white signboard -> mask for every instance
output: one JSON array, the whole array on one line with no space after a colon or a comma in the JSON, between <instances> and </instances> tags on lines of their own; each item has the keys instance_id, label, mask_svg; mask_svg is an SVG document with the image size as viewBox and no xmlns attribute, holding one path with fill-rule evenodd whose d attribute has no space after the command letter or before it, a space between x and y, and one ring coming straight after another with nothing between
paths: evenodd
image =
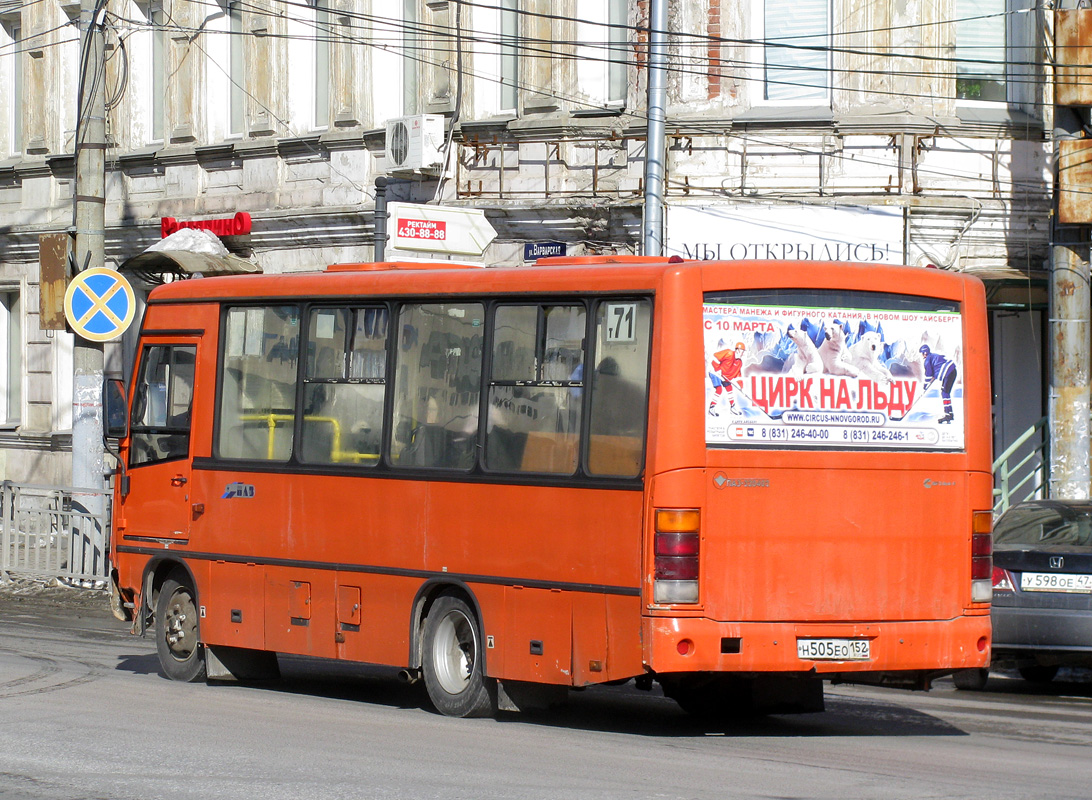
<instances>
[{"instance_id":1,"label":"white signboard","mask_svg":"<svg viewBox=\"0 0 1092 800\"><path fill-rule=\"evenodd\" d=\"M483 211L478 209L399 203L389 203L389 243L392 248L437 253L481 256L488 244L496 237L496 232L486 219Z\"/></svg>"},{"instance_id":2,"label":"white signboard","mask_svg":"<svg viewBox=\"0 0 1092 800\"><path fill-rule=\"evenodd\" d=\"M902 210L879 207L837 207L794 205L750 205L736 203L729 205L697 207L672 205L666 208L666 254L701 260L810 260L904 264L903 228L904 224Z\"/></svg>"},{"instance_id":3,"label":"white signboard","mask_svg":"<svg viewBox=\"0 0 1092 800\"><path fill-rule=\"evenodd\" d=\"M703 309L706 439L709 444L819 448L956 450L964 446L961 319L958 310L909 310L733 303L729 294L722 303L708 298Z\"/></svg>"}]
</instances>

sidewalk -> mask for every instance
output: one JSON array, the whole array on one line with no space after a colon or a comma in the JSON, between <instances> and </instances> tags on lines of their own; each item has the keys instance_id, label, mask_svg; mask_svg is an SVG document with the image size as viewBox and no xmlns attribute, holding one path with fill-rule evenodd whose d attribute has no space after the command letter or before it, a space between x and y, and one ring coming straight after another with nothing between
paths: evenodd
<instances>
[{"instance_id":1,"label":"sidewalk","mask_svg":"<svg viewBox=\"0 0 1092 800\"><path fill-rule=\"evenodd\" d=\"M44 606L67 608L82 612L96 614L100 611L105 617L113 618L109 605L109 593L104 589L93 589L71 586L54 579L40 579L17 578L9 580L0 580L0 613L21 607Z\"/></svg>"}]
</instances>

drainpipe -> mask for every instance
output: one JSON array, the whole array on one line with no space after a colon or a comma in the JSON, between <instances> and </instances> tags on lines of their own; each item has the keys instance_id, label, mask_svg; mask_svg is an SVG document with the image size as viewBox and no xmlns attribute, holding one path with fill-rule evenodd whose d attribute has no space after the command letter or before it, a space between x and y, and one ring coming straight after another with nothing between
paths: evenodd
<instances>
[{"instance_id":1,"label":"drainpipe","mask_svg":"<svg viewBox=\"0 0 1092 800\"><path fill-rule=\"evenodd\" d=\"M665 170L666 78L666 50L667 0L650 0L650 21L648 77L647 124L644 211L643 254L647 256L660 256L663 251L663 207Z\"/></svg>"},{"instance_id":2,"label":"drainpipe","mask_svg":"<svg viewBox=\"0 0 1092 800\"><path fill-rule=\"evenodd\" d=\"M385 248L387 237L387 202L386 195L388 183L388 178L384 176L378 176L375 180L375 200L374 223L373 229L374 233L374 254L373 258L375 262L382 262L385 257Z\"/></svg>"}]
</instances>

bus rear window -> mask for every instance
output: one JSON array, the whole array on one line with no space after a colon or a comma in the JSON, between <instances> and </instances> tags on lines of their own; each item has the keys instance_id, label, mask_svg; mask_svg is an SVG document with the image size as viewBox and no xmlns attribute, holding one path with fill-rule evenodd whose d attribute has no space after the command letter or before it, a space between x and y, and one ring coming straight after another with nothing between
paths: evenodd
<instances>
[{"instance_id":1,"label":"bus rear window","mask_svg":"<svg viewBox=\"0 0 1092 800\"><path fill-rule=\"evenodd\" d=\"M706 442L713 447L784 447L788 448L958 450L964 447L962 361L963 341L960 303L936 298L857 291L815 290L767 290L706 293L703 306Z\"/></svg>"}]
</instances>

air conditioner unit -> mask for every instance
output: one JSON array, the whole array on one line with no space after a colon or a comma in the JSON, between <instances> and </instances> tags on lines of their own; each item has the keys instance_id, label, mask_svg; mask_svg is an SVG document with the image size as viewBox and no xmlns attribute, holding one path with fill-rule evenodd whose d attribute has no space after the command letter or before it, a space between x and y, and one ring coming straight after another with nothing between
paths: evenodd
<instances>
[{"instance_id":1,"label":"air conditioner unit","mask_svg":"<svg viewBox=\"0 0 1092 800\"><path fill-rule=\"evenodd\" d=\"M414 115L406 117L391 119L386 122L385 155L388 172L422 172L439 170L443 165L444 131L444 117L440 115Z\"/></svg>"}]
</instances>

